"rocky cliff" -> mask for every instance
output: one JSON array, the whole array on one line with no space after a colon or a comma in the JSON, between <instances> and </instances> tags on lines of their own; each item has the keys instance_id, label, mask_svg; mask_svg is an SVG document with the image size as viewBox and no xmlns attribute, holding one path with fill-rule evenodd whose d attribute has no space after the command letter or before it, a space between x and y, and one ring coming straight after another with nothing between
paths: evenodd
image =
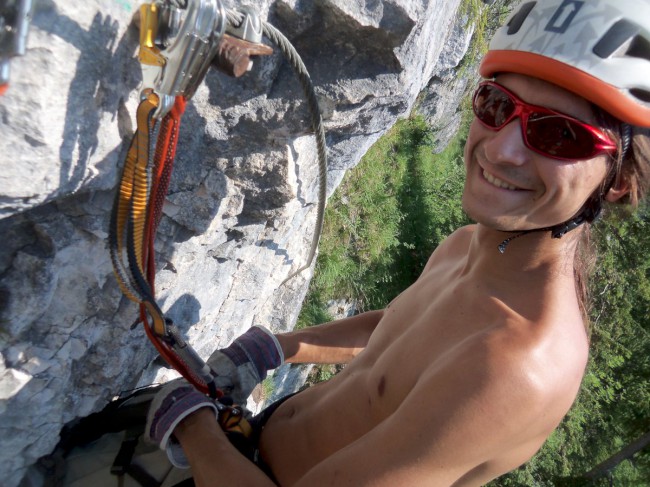
<instances>
[{"instance_id":1,"label":"rocky cliff","mask_svg":"<svg viewBox=\"0 0 650 487\"><path fill-rule=\"evenodd\" d=\"M140 327L132 328L138 308L121 294L112 273L106 239L116 182L134 125L142 73L137 60L138 32L131 19L139 4L134 0L36 0L25 56L11 61L11 87L0 100L0 303L0 469L5 487L18 486L27 468L56 445L62 424L102 408L114 394L173 375L159 361ZM252 325L263 324L278 332L292 329L311 275L309 269L280 287L282 281L305 262L316 220L317 176L315 145L300 87L278 51L256 62L253 70L238 80L211 70L189 104L182 122L178 155L157 239L157 294L161 307L181 328L184 335L204 358ZM409 115L421 91L439 92L438 86L462 57L470 37L457 13L461 0L262 0L254 3L264 18L281 30L297 48L311 74L327 130L328 193L333 192L345 173L398 118ZM436 97L454 110L458 102L428 95L424 107L433 114Z\"/></svg>"}]
</instances>

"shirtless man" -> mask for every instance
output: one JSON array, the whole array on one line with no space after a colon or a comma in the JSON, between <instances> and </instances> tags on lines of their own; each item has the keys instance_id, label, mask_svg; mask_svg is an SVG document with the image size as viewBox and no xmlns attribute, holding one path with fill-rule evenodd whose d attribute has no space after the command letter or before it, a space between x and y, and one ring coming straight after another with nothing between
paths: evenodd
<instances>
[{"instance_id":1,"label":"shirtless man","mask_svg":"<svg viewBox=\"0 0 650 487\"><path fill-rule=\"evenodd\" d=\"M650 169L650 2L635 0L541 0L516 7L509 23L498 31L480 70L484 78L495 80L481 83L474 96L475 116L465 148L466 181L462 205L476 224L456 230L433 253L419 279L384 310L373 311L343 320L274 337L261 332L241 340L244 351L268 347L291 363L348 363L339 375L286 400L269 417L259 439L259 452L268 476L230 445L205 397L175 412L155 404L150 437L165 444L170 437L181 444L198 486L479 486L530 459L561 420L576 397L587 362L589 347L577 252L603 201L636 203L647 189ZM277 358L252 360L263 369L277 365ZM191 391L176 403L201 394ZM636 46L633 58L627 55L628 47ZM155 430L161 416L167 426ZM598 36L585 39L588 30Z\"/></svg>"}]
</instances>

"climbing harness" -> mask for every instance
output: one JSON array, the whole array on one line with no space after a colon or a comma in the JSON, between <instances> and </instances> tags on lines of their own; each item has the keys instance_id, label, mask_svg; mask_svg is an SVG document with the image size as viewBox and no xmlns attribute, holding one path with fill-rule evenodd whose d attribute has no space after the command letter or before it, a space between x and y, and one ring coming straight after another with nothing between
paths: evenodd
<instances>
[{"instance_id":1,"label":"climbing harness","mask_svg":"<svg viewBox=\"0 0 650 487\"><path fill-rule=\"evenodd\" d=\"M0 96L5 93L9 86L10 72L10 62L12 57L25 55L27 36L31 20L32 0L9 0L4 2L0 6Z\"/></svg>"},{"instance_id":2,"label":"climbing harness","mask_svg":"<svg viewBox=\"0 0 650 487\"><path fill-rule=\"evenodd\" d=\"M187 475L173 466L164 451L144 440L146 419L152 401L163 386L155 385L125 393L111 402L102 410L72 421L65 426L60 433L60 440L53 452L39 462L36 468L46 480L45 486L69 487L108 486L139 485L143 487L180 486ZM216 401L219 412L219 424L231 442L239 448L245 447L254 433L241 408L234 406L228 406Z\"/></svg>"},{"instance_id":3,"label":"climbing harness","mask_svg":"<svg viewBox=\"0 0 650 487\"><path fill-rule=\"evenodd\" d=\"M275 28L263 21L250 9L243 12L226 11L219 0L167 0L142 5L139 10L140 36L139 58L143 73L141 100L136 113L137 128L127 153L112 212L109 233L109 248L114 271L122 292L131 300L140 305L140 317L147 335L163 358L201 391L217 399L224 395L216 386L212 370L183 338L171 319L165 317L155 299L155 262L154 241L171 175L177 146L180 123L187 101L192 97L211 65L215 65L232 76L239 77L251 68L251 56L270 54L273 50L260 42L263 34L279 47L297 74L303 88L311 115L311 124L317 140L319 167L319 198L316 228L307 264L289 276L284 282L310 266L315 254L322 225L326 194L326 156L324 130L313 86L302 60L286 38Z\"/></svg>"}]
</instances>

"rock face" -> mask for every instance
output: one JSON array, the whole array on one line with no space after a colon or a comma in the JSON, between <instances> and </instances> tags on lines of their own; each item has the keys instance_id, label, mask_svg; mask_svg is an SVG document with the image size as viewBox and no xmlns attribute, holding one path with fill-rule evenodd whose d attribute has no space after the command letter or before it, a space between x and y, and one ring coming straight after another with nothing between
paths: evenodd
<instances>
[{"instance_id":1,"label":"rock face","mask_svg":"<svg viewBox=\"0 0 650 487\"><path fill-rule=\"evenodd\" d=\"M141 74L137 58L138 32L131 20L138 3L132 0L36 1L26 56L12 60L10 89L0 100L0 235L4 236L0 254L0 467L4 487L18 486L27 468L56 445L61 427L69 421L102 408L116 393L174 375L158 361L141 327L132 328L138 307L122 296L114 278L105 240L118 172L133 131ZM278 332L292 329L311 275L310 269L280 287L282 281L305 262L315 225L317 177L315 146L299 84L277 49L274 55L257 61L252 72L237 80L211 70L189 104L182 122L177 160L157 239L157 296L161 306L204 358L252 325L263 324ZM286 34L299 51L311 75L325 120L329 160L328 193L333 192L345 173L398 118L409 114L419 94L439 72L439 59L461 59L468 35L455 29L459 0L265 0L254 2L263 17Z\"/></svg>"},{"instance_id":2,"label":"rock face","mask_svg":"<svg viewBox=\"0 0 650 487\"><path fill-rule=\"evenodd\" d=\"M458 68L469 45L473 29L462 22L457 22L447 44L447 48L442 54L436 66L436 72L423 90L414 108L416 112L424 116L428 124L434 131L434 148L439 152L443 150L458 131L461 123L461 114L458 108L458 102L466 92L469 84L479 78L478 73L473 70L471 66L467 66L461 76Z\"/></svg>"}]
</instances>

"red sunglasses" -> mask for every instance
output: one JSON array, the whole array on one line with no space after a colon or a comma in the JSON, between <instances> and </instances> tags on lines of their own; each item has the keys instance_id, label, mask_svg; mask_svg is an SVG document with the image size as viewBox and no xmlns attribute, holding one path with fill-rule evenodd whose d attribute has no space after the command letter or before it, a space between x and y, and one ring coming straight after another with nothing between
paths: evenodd
<instances>
[{"instance_id":1,"label":"red sunglasses","mask_svg":"<svg viewBox=\"0 0 650 487\"><path fill-rule=\"evenodd\" d=\"M473 111L479 121L487 128L497 131L519 116L524 143L529 149L546 157L567 161L572 161L590 158L598 154L615 152L617 148L613 141L604 133L598 129L569 116L547 108L528 104L499 84L489 81L481 82L473 95Z\"/></svg>"}]
</instances>

